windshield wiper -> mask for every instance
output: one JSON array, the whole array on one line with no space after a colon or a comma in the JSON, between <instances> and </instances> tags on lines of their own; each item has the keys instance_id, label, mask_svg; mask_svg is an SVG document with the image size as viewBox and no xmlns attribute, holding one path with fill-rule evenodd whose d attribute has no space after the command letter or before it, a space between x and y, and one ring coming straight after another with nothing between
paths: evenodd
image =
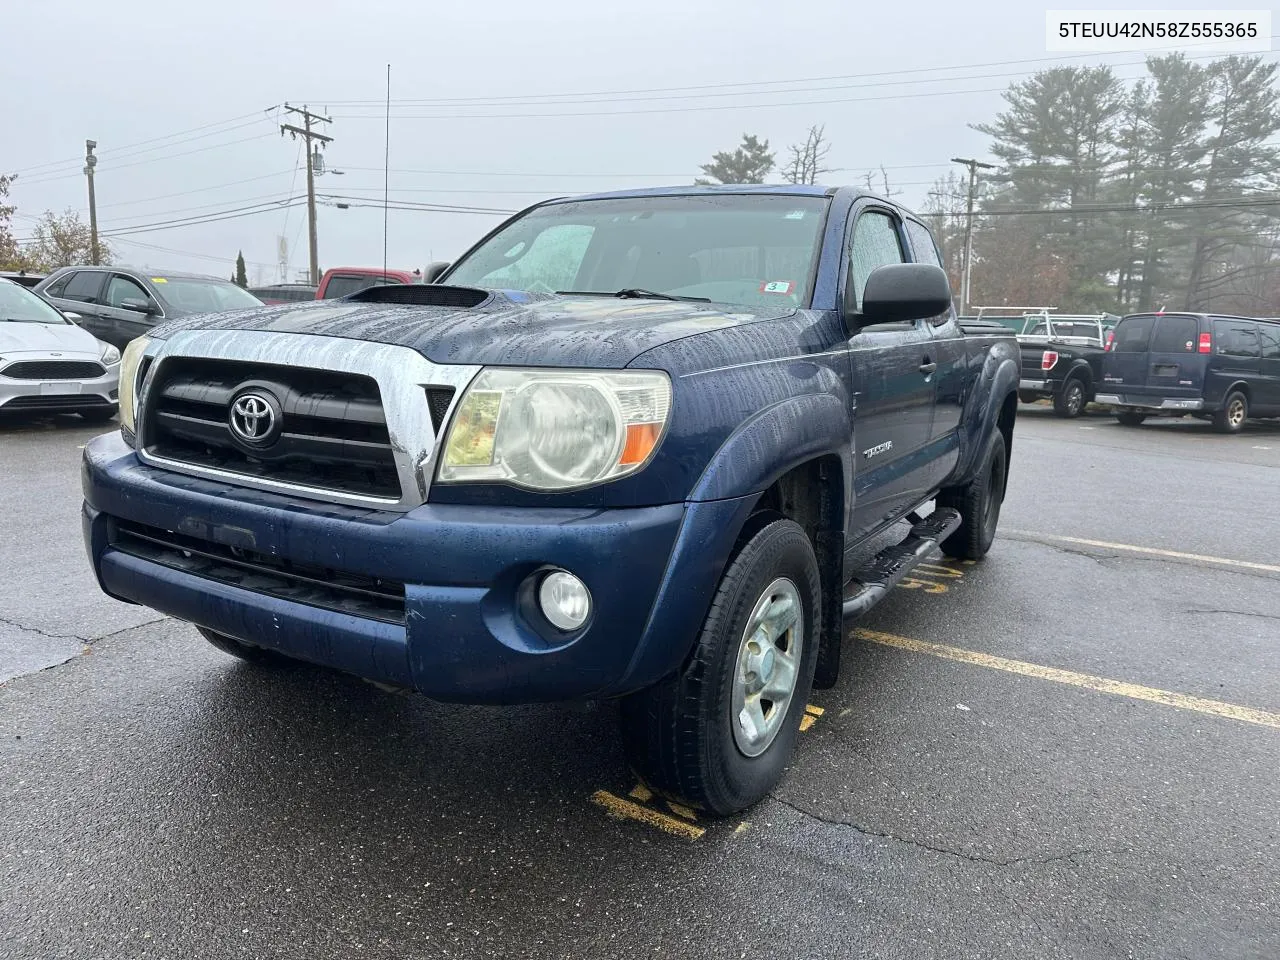
<instances>
[{"instance_id":1,"label":"windshield wiper","mask_svg":"<svg viewBox=\"0 0 1280 960\"><path fill-rule=\"evenodd\" d=\"M676 295L652 291L639 288L624 288L615 292L587 291L575 291L571 290L555 291L559 295L577 295L614 297L623 299L634 298L646 298L676 301L711 302L710 298L702 297Z\"/></svg>"}]
</instances>

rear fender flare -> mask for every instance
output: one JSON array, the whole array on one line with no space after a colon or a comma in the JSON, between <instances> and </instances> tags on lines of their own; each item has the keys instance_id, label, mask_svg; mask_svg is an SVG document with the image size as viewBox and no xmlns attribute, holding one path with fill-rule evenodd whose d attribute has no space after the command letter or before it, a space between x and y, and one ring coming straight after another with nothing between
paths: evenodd
<instances>
[{"instance_id":1,"label":"rear fender flare","mask_svg":"<svg viewBox=\"0 0 1280 960\"><path fill-rule=\"evenodd\" d=\"M956 485L966 482L979 467L991 431L998 429L998 421L1003 404L1008 396L1016 393L1020 376L1019 364L1016 360L1002 351L992 350L988 354L966 407L963 435L965 442L961 456L946 486Z\"/></svg>"}]
</instances>

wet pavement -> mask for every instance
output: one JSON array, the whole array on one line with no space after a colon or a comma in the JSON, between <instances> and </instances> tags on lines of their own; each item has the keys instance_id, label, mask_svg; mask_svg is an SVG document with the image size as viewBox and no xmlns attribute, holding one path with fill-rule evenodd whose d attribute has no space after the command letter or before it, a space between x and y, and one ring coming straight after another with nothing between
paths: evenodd
<instances>
[{"instance_id":1,"label":"wet pavement","mask_svg":"<svg viewBox=\"0 0 1280 960\"><path fill-rule=\"evenodd\" d=\"M1135 431L1099 415L1063 422L1040 404L1020 411L1000 540L983 564L932 563L850 630L845 673L837 689L818 692L791 771L769 800L730 821L693 820L633 791L609 704L495 709L434 704L311 667L252 668L216 652L188 626L100 595L80 543L78 448L99 431L69 419L0 425L0 682L0 898L0 958L357 957L867 957L1276 958L1280 949L1280 522L1264 503L1280 486L1280 423L1221 438L1199 421L1150 422Z\"/></svg>"}]
</instances>

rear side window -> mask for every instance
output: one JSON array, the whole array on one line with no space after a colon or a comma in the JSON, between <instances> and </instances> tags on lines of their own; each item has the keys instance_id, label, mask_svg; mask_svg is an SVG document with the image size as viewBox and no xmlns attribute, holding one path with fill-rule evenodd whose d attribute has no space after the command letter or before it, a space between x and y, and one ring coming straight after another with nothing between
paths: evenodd
<instances>
[{"instance_id":1,"label":"rear side window","mask_svg":"<svg viewBox=\"0 0 1280 960\"><path fill-rule=\"evenodd\" d=\"M942 267L942 262L932 236L928 230L923 225L911 220L906 220L905 225L913 249L915 262L926 263Z\"/></svg>"},{"instance_id":2,"label":"rear side window","mask_svg":"<svg viewBox=\"0 0 1280 960\"><path fill-rule=\"evenodd\" d=\"M1199 327L1198 321L1195 317L1175 316L1163 316L1156 322L1155 329L1150 341L1150 351L1156 353L1196 352Z\"/></svg>"},{"instance_id":3,"label":"rear side window","mask_svg":"<svg viewBox=\"0 0 1280 960\"><path fill-rule=\"evenodd\" d=\"M1217 354L1245 358L1259 358L1261 354L1259 341L1256 325L1249 322L1216 320L1214 324L1214 338L1217 345Z\"/></svg>"},{"instance_id":4,"label":"rear side window","mask_svg":"<svg viewBox=\"0 0 1280 960\"><path fill-rule=\"evenodd\" d=\"M53 297L63 297L65 294L65 290L74 273L67 273L56 280L46 288L44 292L46 296Z\"/></svg>"},{"instance_id":5,"label":"rear side window","mask_svg":"<svg viewBox=\"0 0 1280 960\"><path fill-rule=\"evenodd\" d=\"M90 271L81 271L74 274L64 289L62 294L63 298L89 303L97 303L103 280L103 274Z\"/></svg>"},{"instance_id":6,"label":"rear side window","mask_svg":"<svg viewBox=\"0 0 1280 960\"><path fill-rule=\"evenodd\" d=\"M1258 329L1262 343L1262 355L1264 359L1280 360L1280 324L1259 324Z\"/></svg>"},{"instance_id":7,"label":"rear side window","mask_svg":"<svg viewBox=\"0 0 1280 960\"><path fill-rule=\"evenodd\" d=\"M1154 324L1155 318L1151 316L1137 316L1123 319L1116 329L1112 352L1146 352L1148 348L1148 342Z\"/></svg>"}]
</instances>

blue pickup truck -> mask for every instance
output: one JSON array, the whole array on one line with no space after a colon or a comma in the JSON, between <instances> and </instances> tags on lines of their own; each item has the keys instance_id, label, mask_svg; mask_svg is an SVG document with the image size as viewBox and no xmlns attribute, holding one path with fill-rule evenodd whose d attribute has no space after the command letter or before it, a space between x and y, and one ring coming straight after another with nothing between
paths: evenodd
<instances>
[{"instance_id":1,"label":"blue pickup truck","mask_svg":"<svg viewBox=\"0 0 1280 960\"><path fill-rule=\"evenodd\" d=\"M997 324L959 323L934 242L922 221L895 204L850 188L737 186L646 190L548 201L507 220L427 284L375 287L337 301L282 305L175 320L130 343L121 362L120 431L94 439L83 452L84 536L104 592L190 622L214 646L250 662L297 658L446 701L498 704L616 698L629 759L640 777L660 794L718 815L740 810L764 796L785 771L811 688L835 684L847 618L863 613L934 550L976 561L991 548L1006 484L1017 403L1020 352L1011 332Z\"/></svg>"}]
</instances>

